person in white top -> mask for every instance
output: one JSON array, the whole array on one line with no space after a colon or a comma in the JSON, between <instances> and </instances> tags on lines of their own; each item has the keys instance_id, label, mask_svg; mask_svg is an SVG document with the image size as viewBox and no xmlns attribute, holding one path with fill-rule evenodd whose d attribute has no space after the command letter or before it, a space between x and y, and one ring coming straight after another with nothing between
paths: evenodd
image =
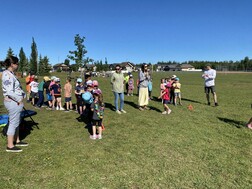
<instances>
[{"instance_id":1,"label":"person in white top","mask_svg":"<svg viewBox=\"0 0 252 189\"><path fill-rule=\"evenodd\" d=\"M38 81L38 77L36 75L34 78L34 82L33 80L30 84L30 92L32 100L32 104L34 107L35 103L35 98L38 98L38 85L39 85Z\"/></svg>"},{"instance_id":2,"label":"person in white top","mask_svg":"<svg viewBox=\"0 0 252 189\"><path fill-rule=\"evenodd\" d=\"M208 104L208 105L212 104L210 102L210 98L209 93L211 92L213 94L213 98L214 100L215 106L218 106L217 97L215 89L215 82L216 74L216 70L215 70L211 68L211 65L206 65L205 70L202 76L202 77L205 81L205 91Z\"/></svg>"}]
</instances>

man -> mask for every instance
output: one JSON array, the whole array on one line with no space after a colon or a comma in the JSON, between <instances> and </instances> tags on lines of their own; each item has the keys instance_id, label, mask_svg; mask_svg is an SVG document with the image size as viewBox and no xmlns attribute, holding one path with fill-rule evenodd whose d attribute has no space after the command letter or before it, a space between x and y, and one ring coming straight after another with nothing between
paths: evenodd
<instances>
[{"instance_id":1,"label":"man","mask_svg":"<svg viewBox=\"0 0 252 189\"><path fill-rule=\"evenodd\" d=\"M209 106L210 104L210 100L209 93L211 92L213 95L215 106L218 106L217 97L215 90L215 82L216 74L216 70L212 69L211 66L212 65L206 65L206 67L203 75L202 76L202 77L205 81L205 91L208 104Z\"/></svg>"}]
</instances>

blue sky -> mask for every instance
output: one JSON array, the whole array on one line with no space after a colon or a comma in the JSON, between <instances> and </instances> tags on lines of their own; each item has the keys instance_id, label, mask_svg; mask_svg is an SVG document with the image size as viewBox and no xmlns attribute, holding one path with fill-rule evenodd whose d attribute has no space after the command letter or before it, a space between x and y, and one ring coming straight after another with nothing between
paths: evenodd
<instances>
[{"instance_id":1,"label":"blue sky","mask_svg":"<svg viewBox=\"0 0 252 189\"><path fill-rule=\"evenodd\" d=\"M252 57L252 10L252 0L88 0L15 0L11 1L7 0L0 0L1 9L0 24L1 28L0 33L0 60L5 59L7 51L10 46L18 56L21 47L23 47L26 54L29 58L31 51L31 45L33 36L37 45L38 53L49 58L51 64L55 64L59 62L63 62L67 57L69 50L75 50L74 41L74 36L77 34L86 37L85 44L88 53L85 55L95 60L105 60L106 56L109 63L114 63L128 61L135 63L165 61L210 60L208 61L240 60L247 56Z\"/></svg>"}]
</instances>

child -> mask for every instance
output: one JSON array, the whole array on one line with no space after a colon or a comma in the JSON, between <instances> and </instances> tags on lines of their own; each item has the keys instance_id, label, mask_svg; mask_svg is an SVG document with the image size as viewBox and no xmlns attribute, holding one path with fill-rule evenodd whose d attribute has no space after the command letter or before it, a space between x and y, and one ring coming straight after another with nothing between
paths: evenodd
<instances>
[{"instance_id":1,"label":"child","mask_svg":"<svg viewBox=\"0 0 252 189\"><path fill-rule=\"evenodd\" d=\"M175 78L175 80L173 84L174 92L174 104L176 107L177 103L177 97L179 100L179 105L182 105L181 100L181 89L180 91L181 87L181 84L179 82L179 78Z\"/></svg>"},{"instance_id":2,"label":"child","mask_svg":"<svg viewBox=\"0 0 252 189\"><path fill-rule=\"evenodd\" d=\"M48 108L46 109L51 110L52 106L52 96L50 92L50 88L51 80L49 77L45 76L44 78L45 82L44 84L44 88L46 92L46 96L48 104Z\"/></svg>"},{"instance_id":3,"label":"child","mask_svg":"<svg viewBox=\"0 0 252 189\"><path fill-rule=\"evenodd\" d=\"M38 81L38 77L36 75L34 78L34 82L33 80L29 85L30 85L30 92L32 100L32 105L35 106L35 98L38 98L38 85L39 85Z\"/></svg>"},{"instance_id":4,"label":"child","mask_svg":"<svg viewBox=\"0 0 252 189\"><path fill-rule=\"evenodd\" d=\"M51 106L52 110L55 110L55 103L54 92L51 87L54 85L57 78L56 76L52 76L51 79L51 81L49 87L51 99L52 108ZM50 100L50 97L49 98Z\"/></svg>"},{"instance_id":5,"label":"child","mask_svg":"<svg viewBox=\"0 0 252 189\"><path fill-rule=\"evenodd\" d=\"M83 111L83 108L84 104L83 100L81 96L84 91L84 87L82 83L82 79L80 78L77 79L77 84L75 88L75 94L77 102L77 110L80 115L82 115Z\"/></svg>"},{"instance_id":6,"label":"child","mask_svg":"<svg viewBox=\"0 0 252 189\"><path fill-rule=\"evenodd\" d=\"M69 107L71 111L72 109L72 103L71 98L72 90L71 79L69 78L67 78L66 83L64 87L64 93L66 106L66 110L64 111L69 112Z\"/></svg>"},{"instance_id":7,"label":"child","mask_svg":"<svg viewBox=\"0 0 252 189\"><path fill-rule=\"evenodd\" d=\"M56 110L64 110L64 109L61 104L61 90L60 79L58 78L55 79L55 85L54 83L51 87L51 91L53 91L54 98L56 102Z\"/></svg>"},{"instance_id":8,"label":"child","mask_svg":"<svg viewBox=\"0 0 252 189\"><path fill-rule=\"evenodd\" d=\"M131 95L129 96L133 96L134 85L134 81L132 73L129 77L128 84L128 96Z\"/></svg>"},{"instance_id":9,"label":"child","mask_svg":"<svg viewBox=\"0 0 252 189\"><path fill-rule=\"evenodd\" d=\"M36 105L37 108L40 108L44 103L44 89L45 79L47 79L45 76L42 81L39 83L38 88L38 93L39 99Z\"/></svg>"},{"instance_id":10,"label":"child","mask_svg":"<svg viewBox=\"0 0 252 189\"><path fill-rule=\"evenodd\" d=\"M163 103L164 109L165 111L161 113L164 114L170 114L171 112L171 110L168 106L170 98L169 85L166 85L165 88L162 93L158 98L160 99L161 98L163 99Z\"/></svg>"},{"instance_id":11,"label":"child","mask_svg":"<svg viewBox=\"0 0 252 189\"><path fill-rule=\"evenodd\" d=\"M149 96L149 100L152 100L152 78L151 78L148 83L148 90Z\"/></svg>"},{"instance_id":12,"label":"child","mask_svg":"<svg viewBox=\"0 0 252 189\"><path fill-rule=\"evenodd\" d=\"M94 93L93 96L94 96L94 100L90 107L92 112L93 112L92 121L92 127L93 135L90 136L91 139L95 140L96 138L98 139L102 139L102 123L104 111L104 105L103 100L101 96L101 94ZM96 128L98 125L98 136L96 136Z\"/></svg>"},{"instance_id":13,"label":"child","mask_svg":"<svg viewBox=\"0 0 252 189\"><path fill-rule=\"evenodd\" d=\"M96 93L97 91L102 94L102 92L100 88L99 87L98 81L97 80L93 80L92 87L93 85L93 93Z\"/></svg>"}]
</instances>

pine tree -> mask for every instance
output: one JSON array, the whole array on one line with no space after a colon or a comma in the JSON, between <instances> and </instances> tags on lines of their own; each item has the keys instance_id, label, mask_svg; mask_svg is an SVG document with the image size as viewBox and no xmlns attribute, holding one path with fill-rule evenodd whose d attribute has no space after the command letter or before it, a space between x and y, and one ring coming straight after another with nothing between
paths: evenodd
<instances>
[{"instance_id":1,"label":"pine tree","mask_svg":"<svg viewBox=\"0 0 252 189\"><path fill-rule=\"evenodd\" d=\"M35 73L36 73L40 70L37 70L38 64L38 57L37 46L35 42L34 38L32 38L31 52L30 63L30 70L34 72Z\"/></svg>"},{"instance_id":2,"label":"pine tree","mask_svg":"<svg viewBox=\"0 0 252 189\"><path fill-rule=\"evenodd\" d=\"M23 47L21 47L19 54L19 64L18 71L22 73L22 75L23 77L23 73L26 71L28 71L28 63L24 50L23 52Z\"/></svg>"},{"instance_id":3,"label":"pine tree","mask_svg":"<svg viewBox=\"0 0 252 189\"><path fill-rule=\"evenodd\" d=\"M46 56L42 58L41 54L39 57L39 74L41 75L48 74L50 70L49 60L50 59Z\"/></svg>"},{"instance_id":4,"label":"pine tree","mask_svg":"<svg viewBox=\"0 0 252 189\"><path fill-rule=\"evenodd\" d=\"M8 48L10 49L8 49L6 58L9 58L10 56L14 56L14 53L11 47Z\"/></svg>"}]
</instances>

